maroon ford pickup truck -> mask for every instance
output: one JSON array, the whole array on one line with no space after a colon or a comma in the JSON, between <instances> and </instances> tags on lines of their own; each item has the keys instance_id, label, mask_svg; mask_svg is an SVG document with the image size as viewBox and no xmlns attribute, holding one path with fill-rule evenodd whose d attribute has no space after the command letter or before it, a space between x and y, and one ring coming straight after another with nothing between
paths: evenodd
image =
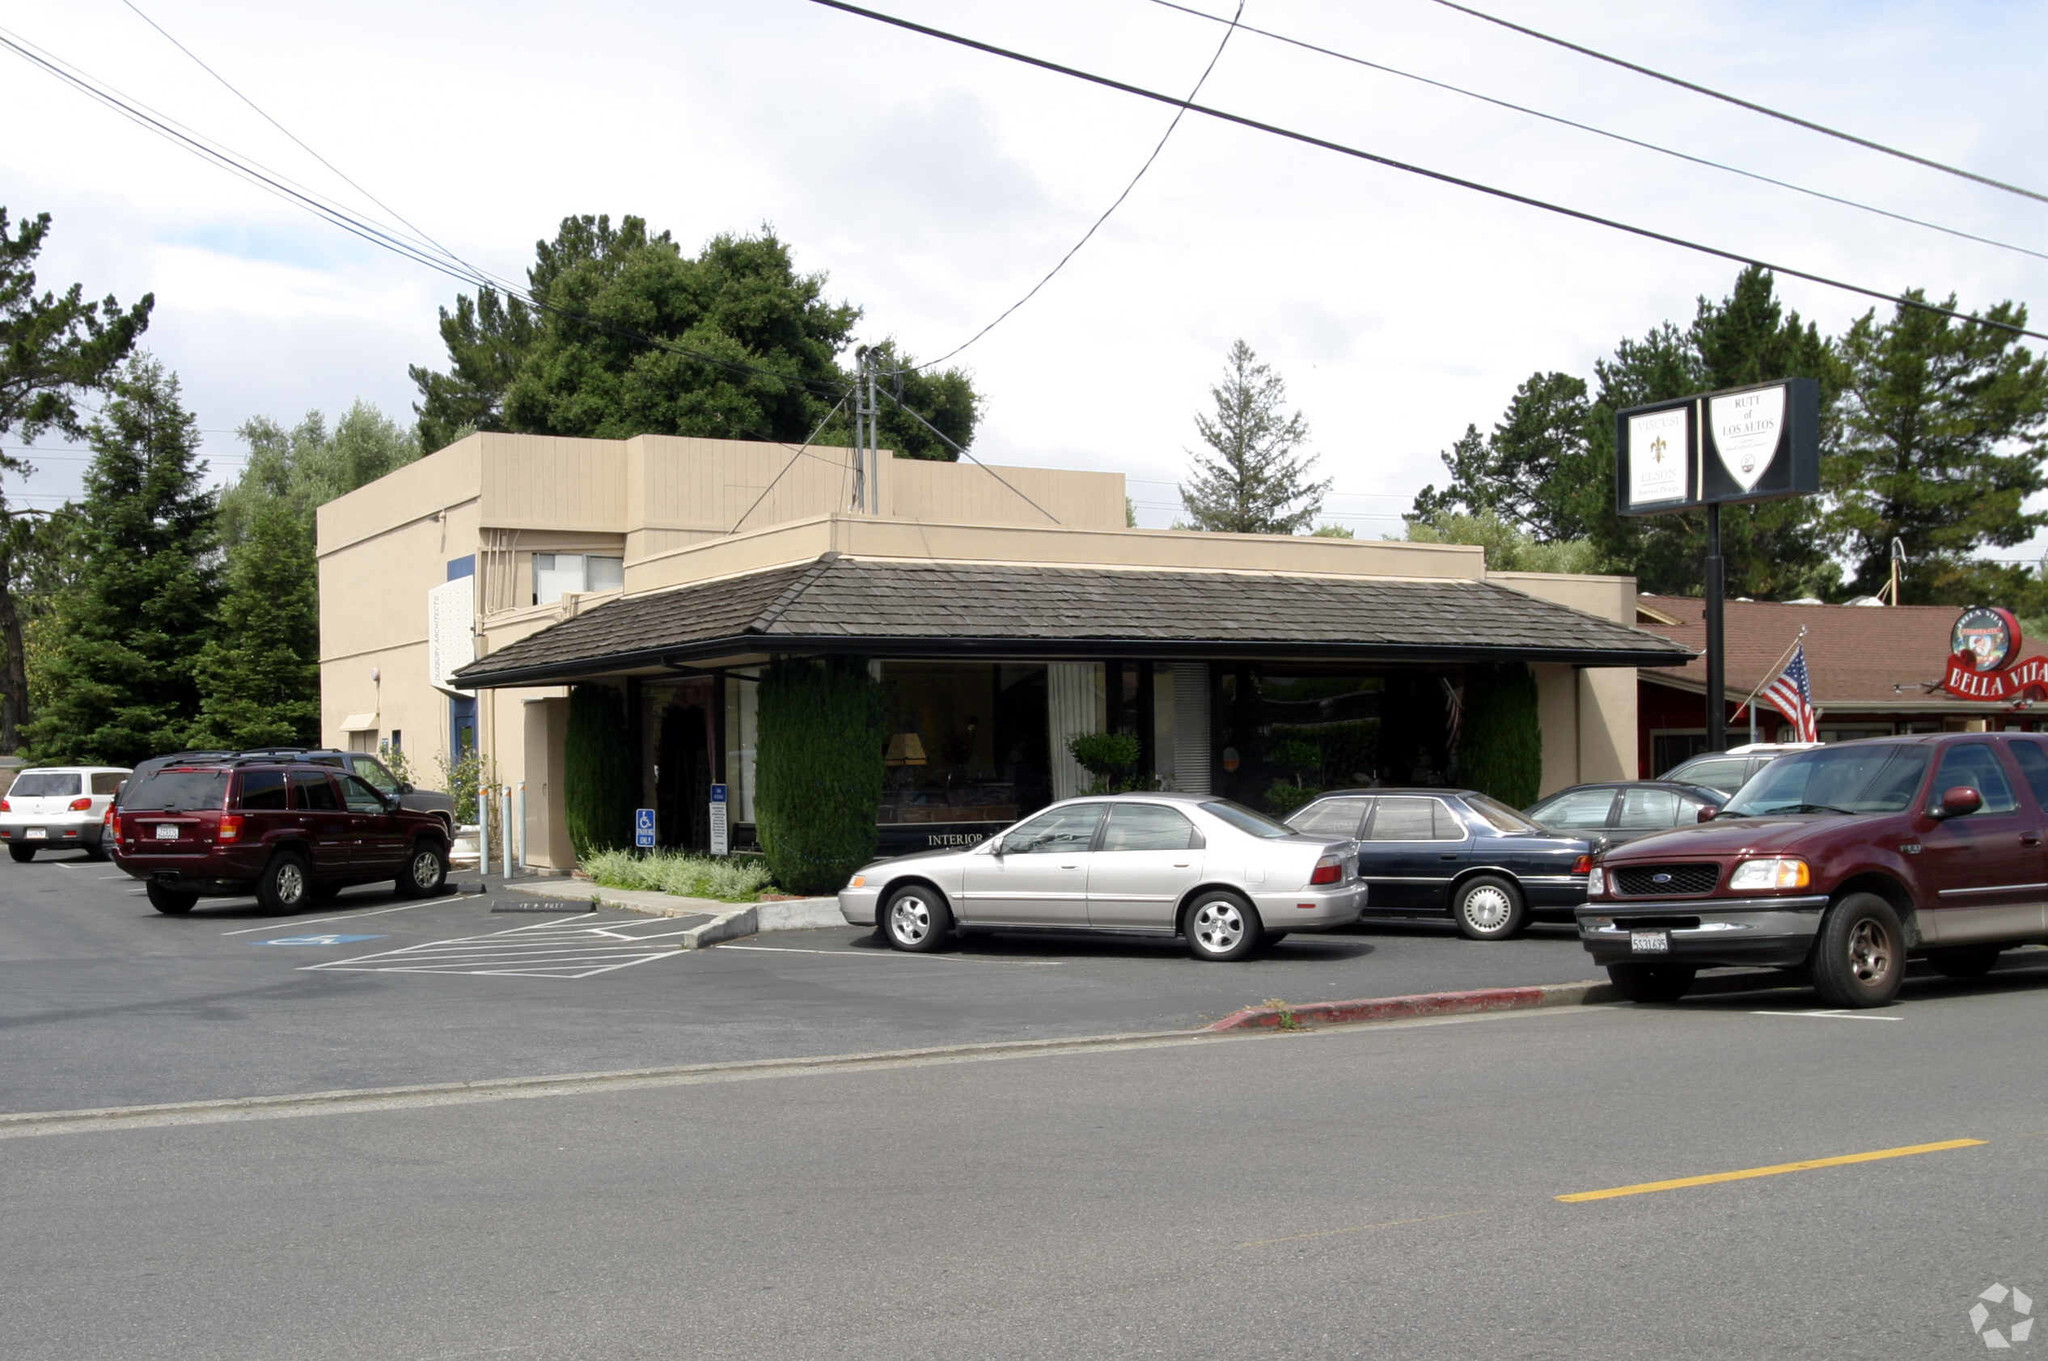
<instances>
[{"instance_id":1,"label":"maroon ford pickup truck","mask_svg":"<svg viewBox=\"0 0 2048 1361\"><path fill-rule=\"evenodd\" d=\"M2003 948L2048 938L2048 736L2003 732L1857 740L1781 757L1750 779L1712 821L1644 838L1604 853L1591 872L1587 902L1577 913L1581 941L1626 998L1668 1002L1684 995L1701 967L1759 965L1801 970L1831 1006L1883 1006L1897 994L1907 957L1924 957L1941 973L1964 978L1990 971Z\"/></svg>"}]
</instances>

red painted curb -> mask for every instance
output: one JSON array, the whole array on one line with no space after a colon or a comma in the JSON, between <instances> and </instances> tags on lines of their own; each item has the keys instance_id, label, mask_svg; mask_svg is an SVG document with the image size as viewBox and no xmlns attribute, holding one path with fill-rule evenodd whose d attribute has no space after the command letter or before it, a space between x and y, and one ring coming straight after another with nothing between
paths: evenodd
<instances>
[{"instance_id":1,"label":"red painted curb","mask_svg":"<svg viewBox=\"0 0 2048 1361\"><path fill-rule=\"evenodd\" d=\"M1618 999L1608 984L1588 981L1575 983L1486 989L1280 1006L1265 1004L1244 1008L1206 1027L1209 1031L1227 1031L1289 1028L1312 1024L1334 1024L1442 1016L1605 1002ZM1292 1026L1282 1026L1283 1016L1291 1019Z\"/></svg>"}]
</instances>

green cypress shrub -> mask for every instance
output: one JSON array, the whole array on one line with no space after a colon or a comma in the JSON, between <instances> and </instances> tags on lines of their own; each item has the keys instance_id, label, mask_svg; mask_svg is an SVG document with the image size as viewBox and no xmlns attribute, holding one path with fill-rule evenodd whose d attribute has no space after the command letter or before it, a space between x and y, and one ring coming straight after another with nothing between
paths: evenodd
<instances>
[{"instance_id":1,"label":"green cypress shrub","mask_svg":"<svg viewBox=\"0 0 2048 1361\"><path fill-rule=\"evenodd\" d=\"M1457 754L1459 779L1468 787L1490 795L1515 808L1523 808L1537 800L1541 783L1542 750L1537 688L1533 674L1524 663L1515 662L1469 670Z\"/></svg>"},{"instance_id":2,"label":"green cypress shrub","mask_svg":"<svg viewBox=\"0 0 2048 1361\"><path fill-rule=\"evenodd\" d=\"M575 854L580 861L598 852L632 845L636 794L630 737L622 692L610 686L584 683L571 688L566 736L563 786L565 821Z\"/></svg>"},{"instance_id":3,"label":"green cypress shrub","mask_svg":"<svg viewBox=\"0 0 2048 1361\"><path fill-rule=\"evenodd\" d=\"M884 752L887 736L879 685L871 678L864 658L778 661L769 667L760 687L755 806L757 832L774 878L787 891L805 894L835 893L852 872L872 856L877 843L876 817L884 782Z\"/></svg>"}]
</instances>

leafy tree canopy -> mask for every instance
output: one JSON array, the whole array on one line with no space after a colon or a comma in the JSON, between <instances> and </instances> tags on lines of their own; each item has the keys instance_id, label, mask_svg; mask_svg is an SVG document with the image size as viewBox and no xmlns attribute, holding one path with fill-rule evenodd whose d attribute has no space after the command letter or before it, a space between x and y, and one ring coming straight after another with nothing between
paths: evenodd
<instances>
[{"instance_id":1,"label":"leafy tree canopy","mask_svg":"<svg viewBox=\"0 0 2048 1361\"><path fill-rule=\"evenodd\" d=\"M1405 536L1408 542L1473 545L1483 547L1488 570L1571 573L1595 572L1601 569L1600 551L1587 540L1540 540L1490 509L1473 513L1441 512L1429 520L1410 519Z\"/></svg>"},{"instance_id":2,"label":"leafy tree canopy","mask_svg":"<svg viewBox=\"0 0 2048 1361\"><path fill-rule=\"evenodd\" d=\"M450 357L446 372L413 366L421 444L431 452L472 429L607 438L653 433L800 442L823 422L851 381L835 358L851 337L861 309L824 298L825 275L797 273L788 247L767 227L755 236L718 235L694 257L686 257L668 233L650 233L643 218L565 218L554 241L541 241L527 281L536 306L486 287L441 312L441 332ZM928 375L884 341L885 386L963 448L972 442L980 402L959 370ZM884 399L883 433L900 454L952 459L952 449ZM842 412L826 424L818 442L848 444L850 423Z\"/></svg>"},{"instance_id":3,"label":"leafy tree canopy","mask_svg":"<svg viewBox=\"0 0 2048 1361\"><path fill-rule=\"evenodd\" d=\"M1317 458L1296 453L1309 435L1304 416L1285 407L1285 382L1240 338L1229 351L1224 379L1211 387L1214 413L1194 419L1207 452L1191 451L1192 475L1180 494L1192 528L1215 532L1294 534L1309 526L1317 514L1331 482L1310 480Z\"/></svg>"},{"instance_id":4,"label":"leafy tree canopy","mask_svg":"<svg viewBox=\"0 0 2048 1361\"><path fill-rule=\"evenodd\" d=\"M231 552L249 536L254 517L273 500L285 502L305 531L310 550L317 507L419 458L421 450L416 434L399 426L367 402L357 401L330 431L321 412L312 410L290 431L265 416L245 421L238 433L249 450L249 459L235 484L220 493L220 537Z\"/></svg>"}]
</instances>

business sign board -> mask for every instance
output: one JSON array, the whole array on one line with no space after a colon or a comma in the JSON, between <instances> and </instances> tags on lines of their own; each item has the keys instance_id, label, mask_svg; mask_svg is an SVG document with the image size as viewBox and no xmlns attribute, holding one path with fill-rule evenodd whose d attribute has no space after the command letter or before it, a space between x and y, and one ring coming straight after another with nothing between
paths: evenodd
<instances>
[{"instance_id":1,"label":"business sign board","mask_svg":"<svg viewBox=\"0 0 2048 1361\"><path fill-rule=\"evenodd\" d=\"M1616 414L1616 492L1618 513L1627 516L1658 514L1716 504L1749 503L1819 492L1819 389L1814 379L1793 379L1676 399L1623 410Z\"/></svg>"},{"instance_id":2,"label":"business sign board","mask_svg":"<svg viewBox=\"0 0 2048 1361\"><path fill-rule=\"evenodd\" d=\"M1973 607L1961 613L1952 631L1951 650L1941 688L1958 698L1992 702L2010 702L2026 698L2048 698L2048 657L2019 658L2024 641L2017 619L2008 610L1992 607Z\"/></svg>"}]
</instances>

